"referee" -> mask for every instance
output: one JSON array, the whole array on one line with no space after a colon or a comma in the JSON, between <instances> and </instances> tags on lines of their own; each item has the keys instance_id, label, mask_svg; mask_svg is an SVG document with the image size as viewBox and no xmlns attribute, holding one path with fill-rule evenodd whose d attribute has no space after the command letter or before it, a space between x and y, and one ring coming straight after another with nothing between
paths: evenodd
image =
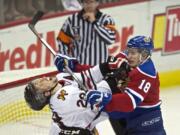
<instances>
[{"instance_id":1,"label":"referee","mask_svg":"<svg viewBox=\"0 0 180 135\"><path fill-rule=\"evenodd\" d=\"M103 13L98 9L99 1L97 0L81 0L83 9L79 12L72 15L67 18L61 29L57 38L58 42L59 48L60 53L74 57L76 57L81 64L87 64L92 66L106 61L108 56L108 51L107 46L112 44L115 40L115 25L114 21L111 16L108 15Z\"/></svg>"},{"instance_id":2,"label":"referee","mask_svg":"<svg viewBox=\"0 0 180 135\"><path fill-rule=\"evenodd\" d=\"M79 12L69 16L63 25L61 29L57 38L58 42L59 48L60 53L63 54L71 56L77 58L78 60L81 64L85 64L93 66L106 61L108 56L108 52L107 48L109 44L110 45L115 42L115 23L111 16L108 15L103 13L98 9L99 1L100 0L81 0L82 6L83 9ZM117 135L125 135L125 126L126 124L122 121L124 120L116 120L110 119L111 124L116 134Z\"/></svg>"}]
</instances>

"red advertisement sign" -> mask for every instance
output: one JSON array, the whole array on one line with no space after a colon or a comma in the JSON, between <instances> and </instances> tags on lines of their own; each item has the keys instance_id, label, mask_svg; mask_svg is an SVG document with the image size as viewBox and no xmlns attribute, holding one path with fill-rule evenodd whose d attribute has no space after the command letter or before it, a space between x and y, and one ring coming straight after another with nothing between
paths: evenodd
<instances>
[{"instance_id":1,"label":"red advertisement sign","mask_svg":"<svg viewBox=\"0 0 180 135\"><path fill-rule=\"evenodd\" d=\"M168 7L166 13L166 30L165 41L163 51L163 53L167 54L172 53L180 52L180 6L175 6L177 7Z\"/></svg>"}]
</instances>

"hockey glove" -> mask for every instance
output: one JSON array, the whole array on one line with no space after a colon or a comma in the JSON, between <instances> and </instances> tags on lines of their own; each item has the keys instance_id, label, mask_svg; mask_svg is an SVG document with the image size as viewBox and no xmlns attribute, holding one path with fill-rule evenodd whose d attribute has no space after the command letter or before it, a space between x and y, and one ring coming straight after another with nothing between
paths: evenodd
<instances>
[{"instance_id":1,"label":"hockey glove","mask_svg":"<svg viewBox=\"0 0 180 135\"><path fill-rule=\"evenodd\" d=\"M122 58L118 57L118 58L111 56L109 56L108 59L108 66L110 70L112 70L120 68L123 63L128 63L126 59L124 58Z\"/></svg>"},{"instance_id":2,"label":"hockey glove","mask_svg":"<svg viewBox=\"0 0 180 135\"><path fill-rule=\"evenodd\" d=\"M112 94L110 93L106 93L95 90L91 90L87 92L86 95L86 99L89 104L90 102L91 108L91 109L97 112L98 111L103 111L104 108L106 104L107 104L111 101L112 97Z\"/></svg>"},{"instance_id":3,"label":"hockey glove","mask_svg":"<svg viewBox=\"0 0 180 135\"><path fill-rule=\"evenodd\" d=\"M119 58L121 57L117 58L112 56L109 56L107 62L100 64L100 69L103 76L105 77L110 74L118 70L119 69L124 68L124 66L128 66L128 63L126 59L124 58Z\"/></svg>"},{"instance_id":4,"label":"hockey glove","mask_svg":"<svg viewBox=\"0 0 180 135\"><path fill-rule=\"evenodd\" d=\"M73 71L75 70L75 67L78 62L76 58L65 56L67 55L57 54L54 59L54 63L58 70L58 71L63 72L64 71L64 67L67 66Z\"/></svg>"}]
</instances>

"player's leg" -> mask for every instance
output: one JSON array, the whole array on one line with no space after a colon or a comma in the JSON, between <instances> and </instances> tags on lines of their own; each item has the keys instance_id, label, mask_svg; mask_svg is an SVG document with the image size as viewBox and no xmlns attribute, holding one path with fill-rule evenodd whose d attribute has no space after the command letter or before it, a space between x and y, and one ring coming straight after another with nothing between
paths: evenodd
<instances>
[{"instance_id":1,"label":"player's leg","mask_svg":"<svg viewBox=\"0 0 180 135\"><path fill-rule=\"evenodd\" d=\"M123 119L116 120L114 119L109 119L109 120L114 131L116 135L126 135L126 121Z\"/></svg>"},{"instance_id":2,"label":"player's leg","mask_svg":"<svg viewBox=\"0 0 180 135\"><path fill-rule=\"evenodd\" d=\"M127 122L127 127L128 135L166 135L166 133L163 125L163 121L160 109L156 110L144 113L141 115L133 119L132 119Z\"/></svg>"}]
</instances>

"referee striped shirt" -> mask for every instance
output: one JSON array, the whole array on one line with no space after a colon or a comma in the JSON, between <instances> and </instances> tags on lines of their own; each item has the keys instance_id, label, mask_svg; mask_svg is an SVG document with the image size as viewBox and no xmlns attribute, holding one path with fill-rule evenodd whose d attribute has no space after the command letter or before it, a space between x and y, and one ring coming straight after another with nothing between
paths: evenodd
<instances>
[{"instance_id":1,"label":"referee striped shirt","mask_svg":"<svg viewBox=\"0 0 180 135\"><path fill-rule=\"evenodd\" d=\"M84 20L83 17L84 10L81 11L72 15L66 20L61 29L57 38L59 47L60 54L61 53L69 56L76 57L81 64L95 65L106 61L108 56L108 51L107 46L112 44L115 40L115 24L113 19L109 15L105 14L104 14L98 10L96 15L96 19L97 20L92 23L87 20Z\"/></svg>"}]
</instances>

